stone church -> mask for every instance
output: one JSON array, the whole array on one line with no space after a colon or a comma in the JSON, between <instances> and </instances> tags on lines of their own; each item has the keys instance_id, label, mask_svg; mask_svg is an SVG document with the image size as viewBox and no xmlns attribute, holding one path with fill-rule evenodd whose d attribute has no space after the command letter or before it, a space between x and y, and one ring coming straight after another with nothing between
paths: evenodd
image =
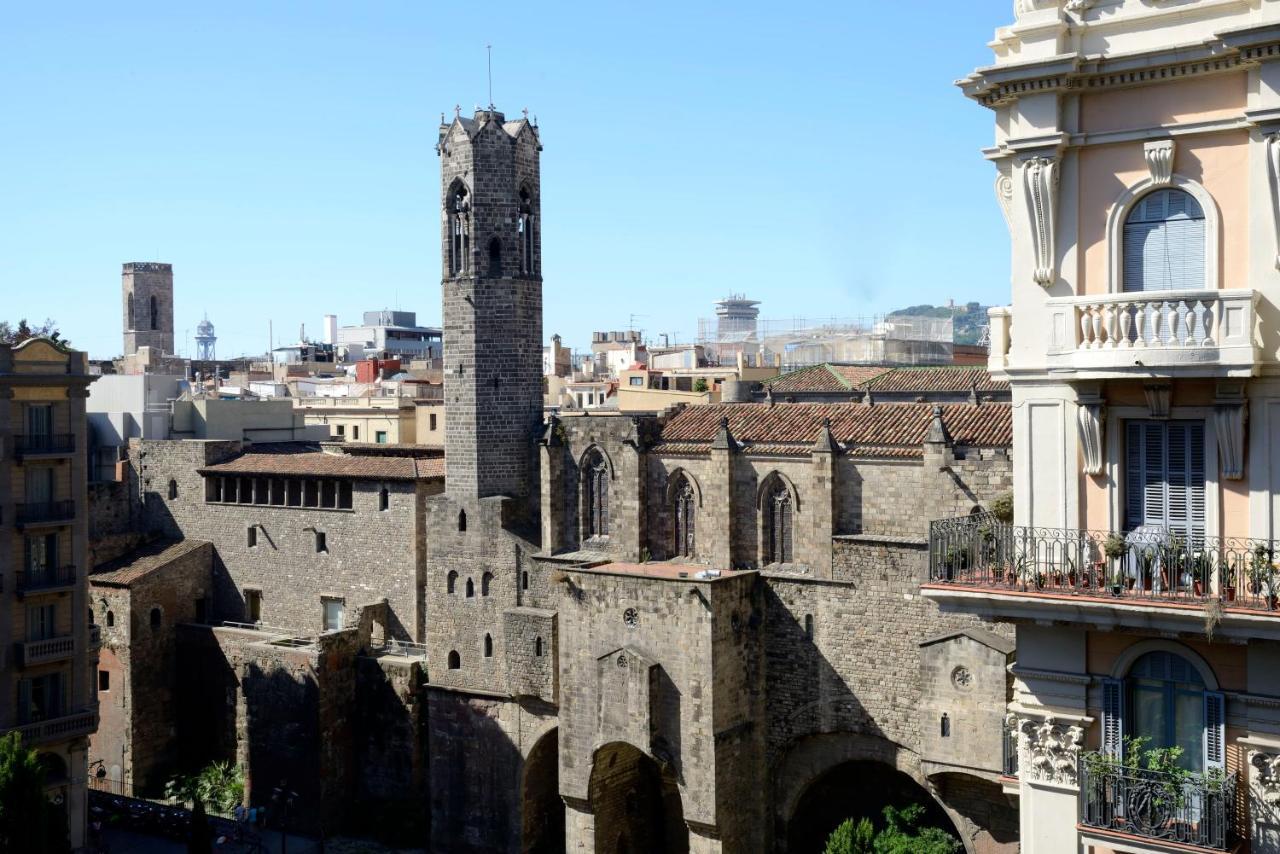
<instances>
[{"instance_id":1,"label":"stone church","mask_svg":"<svg viewBox=\"0 0 1280 854\"><path fill-rule=\"evenodd\" d=\"M134 692L90 751L140 782L169 762L233 758L247 767L250 800L265 804L282 776L303 788L298 821L332 829L369 799L406 798L437 852L811 852L842 818L919 802L972 853L1016 851L1017 810L1002 788L1005 709L1014 650L1007 627L940 611L918 594L927 569L927 520L967 514L1010 488L1010 410L1003 400L784 403L731 403L676 409L650 416L584 415L544 418L542 407L542 237L539 129L489 108L441 126L439 140L445 361L446 447L443 461L411 448L242 446L234 442L139 442L131 450L130 518L166 541L110 563L90 592L107 659L129 670L112 683ZM172 592L159 619L143 583ZM148 679L175 702L147 710Z\"/></svg>"}]
</instances>

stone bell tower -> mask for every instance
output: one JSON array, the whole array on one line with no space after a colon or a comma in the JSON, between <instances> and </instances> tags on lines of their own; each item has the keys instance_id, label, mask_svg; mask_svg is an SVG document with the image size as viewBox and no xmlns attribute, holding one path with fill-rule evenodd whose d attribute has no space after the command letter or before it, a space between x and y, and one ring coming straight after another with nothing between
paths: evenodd
<instances>
[{"instance_id":1,"label":"stone bell tower","mask_svg":"<svg viewBox=\"0 0 1280 854\"><path fill-rule=\"evenodd\" d=\"M437 150L441 164L442 293L443 297L446 491L453 498L463 502L497 495L525 500L538 494L536 440L542 416L541 369L542 304L541 296L539 134L526 117L512 122L491 108L441 126Z\"/></svg>"}]
</instances>

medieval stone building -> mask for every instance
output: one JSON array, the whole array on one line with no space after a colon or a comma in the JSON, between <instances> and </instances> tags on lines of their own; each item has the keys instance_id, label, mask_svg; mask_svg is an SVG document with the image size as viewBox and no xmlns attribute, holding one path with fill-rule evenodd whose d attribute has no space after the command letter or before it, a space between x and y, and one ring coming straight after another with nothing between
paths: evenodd
<instances>
[{"instance_id":1,"label":"medieval stone building","mask_svg":"<svg viewBox=\"0 0 1280 854\"><path fill-rule=\"evenodd\" d=\"M174 632L179 749L168 754L146 745L146 757L235 758L247 767L251 801L265 804L283 776L300 787L299 823L329 830L351 819L354 803L394 799L425 821L432 851L808 852L851 811L875 815L884 804L920 802L973 853L1016 849L1016 811L1001 792L1003 731L990 717L1009 700L1010 633L974 617L942 614L918 593L927 569L926 520L972 512L1010 487L1010 415L1007 403L962 392L951 402L759 402L676 409L659 415L541 418L541 266L539 129L490 109L440 128L446 427L445 460L401 448L243 447L234 442L142 442L133 447L132 518L163 537L132 571L127 557L98 580L95 608L126 599L144 636L165 549L185 562L174 570L195 605ZM132 639L106 632L103 657L139 672ZM100 741L139 752L138 735L160 727L133 727L131 741ZM198 540L212 547L175 551L173 540ZM150 715L135 691L129 715Z\"/></svg>"}]
</instances>

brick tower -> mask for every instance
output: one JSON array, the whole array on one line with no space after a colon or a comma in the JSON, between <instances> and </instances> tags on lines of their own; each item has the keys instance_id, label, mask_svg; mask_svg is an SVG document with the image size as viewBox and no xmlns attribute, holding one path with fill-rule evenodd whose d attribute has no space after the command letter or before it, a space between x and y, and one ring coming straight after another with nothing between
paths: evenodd
<instances>
[{"instance_id":1,"label":"brick tower","mask_svg":"<svg viewBox=\"0 0 1280 854\"><path fill-rule=\"evenodd\" d=\"M150 346L165 354L174 354L174 326L173 273L171 264L151 262L131 262L122 265L123 329L124 355L133 355L140 347Z\"/></svg>"},{"instance_id":2,"label":"brick tower","mask_svg":"<svg viewBox=\"0 0 1280 854\"><path fill-rule=\"evenodd\" d=\"M526 117L512 122L491 108L441 126L438 147L442 177L442 280L444 348L445 439L448 495L463 503L496 495L528 500L538 495L536 443L542 408L541 379L542 303L541 299L539 135Z\"/></svg>"}]
</instances>

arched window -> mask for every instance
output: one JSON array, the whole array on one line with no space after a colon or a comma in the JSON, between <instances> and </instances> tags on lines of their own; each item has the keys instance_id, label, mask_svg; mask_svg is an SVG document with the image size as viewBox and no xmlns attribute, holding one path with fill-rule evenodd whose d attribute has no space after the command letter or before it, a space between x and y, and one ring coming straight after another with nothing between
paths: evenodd
<instances>
[{"instance_id":1,"label":"arched window","mask_svg":"<svg viewBox=\"0 0 1280 854\"><path fill-rule=\"evenodd\" d=\"M467 529L467 522L465 510L459 510L457 525L457 530L464 533Z\"/></svg>"},{"instance_id":2,"label":"arched window","mask_svg":"<svg viewBox=\"0 0 1280 854\"><path fill-rule=\"evenodd\" d=\"M170 479L168 483L168 498L171 500L176 499L178 495L178 486L175 479Z\"/></svg>"},{"instance_id":3,"label":"arched window","mask_svg":"<svg viewBox=\"0 0 1280 854\"><path fill-rule=\"evenodd\" d=\"M490 596L490 585L494 575L487 572L482 575L481 590L481 595L485 597Z\"/></svg>"},{"instance_id":4,"label":"arched window","mask_svg":"<svg viewBox=\"0 0 1280 854\"><path fill-rule=\"evenodd\" d=\"M456 650L452 650L448 653L447 662L447 666L449 670L460 670L460 655Z\"/></svg>"},{"instance_id":5,"label":"arched window","mask_svg":"<svg viewBox=\"0 0 1280 854\"><path fill-rule=\"evenodd\" d=\"M454 187L446 203L450 238L449 247L449 270L452 275L460 275L467 271L466 259L469 252L469 228L468 217L470 209L469 195L465 186L458 182Z\"/></svg>"},{"instance_id":6,"label":"arched window","mask_svg":"<svg viewBox=\"0 0 1280 854\"><path fill-rule=\"evenodd\" d=\"M1178 763L1189 771L1200 772L1211 766L1222 767L1223 700L1221 694L1207 691L1203 676L1192 663L1174 652L1160 650L1143 654L1133 664L1123 685L1123 695L1127 711L1104 707L1104 731L1120 722L1124 742L1137 738L1149 739L1143 749L1182 748Z\"/></svg>"},{"instance_id":7,"label":"arched window","mask_svg":"<svg viewBox=\"0 0 1280 854\"><path fill-rule=\"evenodd\" d=\"M457 571L450 571L447 576L447 593L451 594L455 594L455 588L458 575Z\"/></svg>"},{"instance_id":8,"label":"arched window","mask_svg":"<svg viewBox=\"0 0 1280 854\"><path fill-rule=\"evenodd\" d=\"M115 624L115 620L113 611L108 610L106 614L106 625L109 627L113 627Z\"/></svg>"},{"instance_id":9,"label":"arched window","mask_svg":"<svg viewBox=\"0 0 1280 854\"><path fill-rule=\"evenodd\" d=\"M161 609L157 607L153 607L150 611L149 619L151 628L154 629L161 627L162 617Z\"/></svg>"},{"instance_id":10,"label":"arched window","mask_svg":"<svg viewBox=\"0 0 1280 854\"><path fill-rule=\"evenodd\" d=\"M527 188L522 188L520 195L520 213L518 223L521 251L521 273L533 273L533 221L531 196Z\"/></svg>"},{"instance_id":11,"label":"arched window","mask_svg":"<svg viewBox=\"0 0 1280 854\"><path fill-rule=\"evenodd\" d=\"M594 538L607 536L609 532L609 471L602 453L597 449L593 449L585 459L582 472L583 484L583 529L585 538Z\"/></svg>"},{"instance_id":12,"label":"arched window","mask_svg":"<svg viewBox=\"0 0 1280 854\"><path fill-rule=\"evenodd\" d=\"M673 510L674 514L675 554L684 557L693 557L695 553L695 528L696 494L690 481L682 474L674 492L675 497Z\"/></svg>"},{"instance_id":13,"label":"arched window","mask_svg":"<svg viewBox=\"0 0 1280 854\"><path fill-rule=\"evenodd\" d=\"M793 537L793 508L791 495L784 482L775 476L769 484L762 498L762 514L764 555L762 561L765 565L791 562L793 553L792 549Z\"/></svg>"},{"instance_id":14,"label":"arched window","mask_svg":"<svg viewBox=\"0 0 1280 854\"><path fill-rule=\"evenodd\" d=\"M1123 290L1129 292L1181 289L1202 289L1206 287L1206 218L1200 203L1183 189L1171 188L1158 190L1143 197L1132 207L1125 221L1123 236Z\"/></svg>"},{"instance_id":15,"label":"arched window","mask_svg":"<svg viewBox=\"0 0 1280 854\"><path fill-rule=\"evenodd\" d=\"M499 238L495 237L490 240L488 247L488 266L487 275L491 278L502 278L502 244Z\"/></svg>"},{"instance_id":16,"label":"arched window","mask_svg":"<svg viewBox=\"0 0 1280 854\"><path fill-rule=\"evenodd\" d=\"M379 511L385 511L389 509L389 489L385 486L380 489L379 496Z\"/></svg>"},{"instance_id":17,"label":"arched window","mask_svg":"<svg viewBox=\"0 0 1280 854\"><path fill-rule=\"evenodd\" d=\"M150 326L151 330L158 330L158 303L156 298L154 295L150 297Z\"/></svg>"},{"instance_id":18,"label":"arched window","mask_svg":"<svg viewBox=\"0 0 1280 854\"><path fill-rule=\"evenodd\" d=\"M535 638L535 656L539 657L543 656L543 640L540 635Z\"/></svg>"},{"instance_id":19,"label":"arched window","mask_svg":"<svg viewBox=\"0 0 1280 854\"><path fill-rule=\"evenodd\" d=\"M132 292L126 294L127 312L127 319L128 329L132 331L135 327L135 319L134 296Z\"/></svg>"},{"instance_id":20,"label":"arched window","mask_svg":"<svg viewBox=\"0 0 1280 854\"><path fill-rule=\"evenodd\" d=\"M484 637L483 646L483 651L484 657L489 658L493 656L493 641L490 634L486 633Z\"/></svg>"},{"instance_id":21,"label":"arched window","mask_svg":"<svg viewBox=\"0 0 1280 854\"><path fill-rule=\"evenodd\" d=\"M472 579L468 578L466 582L465 589L465 598L474 598L474 585Z\"/></svg>"},{"instance_id":22,"label":"arched window","mask_svg":"<svg viewBox=\"0 0 1280 854\"><path fill-rule=\"evenodd\" d=\"M521 586L523 590L527 590L529 586L529 574L527 570L521 571Z\"/></svg>"}]
</instances>

